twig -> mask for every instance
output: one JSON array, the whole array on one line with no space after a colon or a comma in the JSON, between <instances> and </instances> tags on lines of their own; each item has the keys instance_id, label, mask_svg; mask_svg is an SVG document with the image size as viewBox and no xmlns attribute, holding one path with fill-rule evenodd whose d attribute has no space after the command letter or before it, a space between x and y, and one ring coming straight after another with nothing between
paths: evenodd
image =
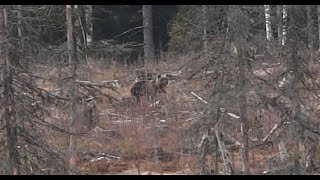
<instances>
[{"instance_id":1,"label":"twig","mask_svg":"<svg viewBox=\"0 0 320 180\"><path fill-rule=\"evenodd\" d=\"M106 83L100 84L94 83L90 81L81 81L77 80L74 82L84 86L98 87L102 87L109 88L114 91L114 92L119 93L116 89L114 85L112 84L113 85Z\"/></svg>"},{"instance_id":2,"label":"twig","mask_svg":"<svg viewBox=\"0 0 320 180\"><path fill-rule=\"evenodd\" d=\"M191 92L191 94L198 98L198 99L206 104L208 104L208 102L204 100L202 99L204 98L202 98L193 92Z\"/></svg>"},{"instance_id":3,"label":"twig","mask_svg":"<svg viewBox=\"0 0 320 180\"><path fill-rule=\"evenodd\" d=\"M268 135L267 135L263 138L262 142L264 142L273 134L274 134L275 131L279 128L279 124L275 124L275 125L271 130Z\"/></svg>"},{"instance_id":4,"label":"twig","mask_svg":"<svg viewBox=\"0 0 320 180\"><path fill-rule=\"evenodd\" d=\"M142 26L137 26L139 27L135 27L124 32L120 34L113 38L114 39L118 38L118 37L130 32L131 31L135 30L136 29L141 29L144 27Z\"/></svg>"},{"instance_id":5,"label":"twig","mask_svg":"<svg viewBox=\"0 0 320 180\"><path fill-rule=\"evenodd\" d=\"M129 119L130 117L123 115L109 112L104 111L104 112L98 115L103 116L107 114L116 116L120 117L118 116L123 117Z\"/></svg>"},{"instance_id":6,"label":"twig","mask_svg":"<svg viewBox=\"0 0 320 180\"><path fill-rule=\"evenodd\" d=\"M239 119L240 117L232 113L227 113L228 115L234 118Z\"/></svg>"},{"instance_id":7,"label":"twig","mask_svg":"<svg viewBox=\"0 0 320 180\"><path fill-rule=\"evenodd\" d=\"M268 135L265 135L267 136L263 138L262 142L266 142L268 138L276 132L276 130L280 128L284 125L290 124L290 122L285 122L281 124L279 124L279 123L274 125L274 126L271 130Z\"/></svg>"}]
</instances>

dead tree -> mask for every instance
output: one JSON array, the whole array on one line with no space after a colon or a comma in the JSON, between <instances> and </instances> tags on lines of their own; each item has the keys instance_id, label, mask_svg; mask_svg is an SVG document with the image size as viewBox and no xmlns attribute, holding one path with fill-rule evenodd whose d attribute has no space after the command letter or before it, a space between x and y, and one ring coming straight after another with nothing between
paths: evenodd
<instances>
[{"instance_id":1,"label":"dead tree","mask_svg":"<svg viewBox=\"0 0 320 180\"><path fill-rule=\"evenodd\" d=\"M92 37L93 33L93 26L92 19L93 9L92 5L86 5L85 10L86 26L86 42L88 47L90 47L93 41Z\"/></svg>"},{"instance_id":2,"label":"dead tree","mask_svg":"<svg viewBox=\"0 0 320 180\"><path fill-rule=\"evenodd\" d=\"M238 59L239 63L239 101L240 99L239 107L241 126L242 149L242 154L243 168L244 174L249 174L249 152L248 131L249 127L247 121L247 103L246 92L247 94L246 76L245 71L246 73L247 58L245 54L247 50L248 44L246 37L247 36L246 32L248 32L249 24L248 16L243 12L239 6L234 6L232 9L233 21L230 21L229 23L231 30L234 34L234 38L231 40L235 43L234 56ZM267 39L270 40L271 36L267 34ZM266 9L266 16L268 15L268 11ZM267 26L269 25L269 21L267 24ZM265 8L268 9L268 7ZM268 21L268 17L267 20Z\"/></svg>"},{"instance_id":3,"label":"dead tree","mask_svg":"<svg viewBox=\"0 0 320 180\"><path fill-rule=\"evenodd\" d=\"M283 14L283 9L282 5L277 5L277 16L278 24L277 22L278 28L278 40L280 47L282 43L283 24L283 16L282 18Z\"/></svg>"},{"instance_id":4,"label":"dead tree","mask_svg":"<svg viewBox=\"0 0 320 180\"><path fill-rule=\"evenodd\" d=\"M70 158L69 156L70 169L74 169L72 168L76 165L76 161L77 155L76 156L77 139L75 135L71 135L75 133L75 127L76 121L75 117L76 109L76 87L75 80L76 76L75 71L76 71L75 66L76 66L75 61L75 54L73 38L73 32L72 11L72 6L70 5L66 5L66 14L67 28L68 48L68 53L70 70L69 91L70 103L71 101L70 108L70 131L72 134L70 135L69 148Z\"/></svg>"},{"instance_id":5,"label":"dead tree","mask_svg":"<svg viewBox=\"0 0 320 180\"><path fill-rule=\"evenodd\" d=\"M306 5L307 11L307 28L308 44L308 48L311 49L313 48L313 24L312 13L312 9L311 5Z\"/></svg>"},{"instance_id":6,"label":"dead tree","mask_svg":"<svg viewBox=\"0 0 320 180\"><path fill-rule=\"evenodd\" d=\"M2 57L3 70L2 72L1 79L4 84L2 92L4 114L2 117L5 123L6 135L7 136L6 141L6 145L8 154L7 159L8 157L8 174L16 175L20 173L19 165L21 164L17 145L17 133L16 114L14 104L14 94L12 85L13 81L13 72L11 59L9 53L10 49L9 48L10 46L8 41L9 39L8 16L9 9L5 6L1 6L0 11L0 21L1 41L3 49L4 49Z\"/></svg>"},{"instance_id":7,"label":"dead tree","mask_svg":"<svg viewBox=\"0 0 320 180\"><path fill-rule=\"evenodd\" d=\"M154 61L154 51L153 34L153 30L152 11L152 5L143 5L143 9L142 11L143 15L144 39L144 50L145 64L150 63L153 59Z\"/></svg>"}]
</instances>

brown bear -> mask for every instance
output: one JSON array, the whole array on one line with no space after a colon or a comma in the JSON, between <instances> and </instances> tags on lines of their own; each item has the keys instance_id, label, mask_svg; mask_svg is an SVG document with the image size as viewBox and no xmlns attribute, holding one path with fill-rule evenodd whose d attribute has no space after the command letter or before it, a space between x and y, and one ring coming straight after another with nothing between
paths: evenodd
<instances>
[{"instance_id":1,"label":"brown bear","mask_svg":"<svg viewBox=\"0 0 320 180\"><path fill-rule=\"evenodd\" d=\"M137 82L131 87L130 91L132 96L136 97L138 103L139 101L140 103L140 97L143 96L147 96L148 100L153 100L153 99L157 94L158 93L167 93L165 89L165 88L168 84L169 80L165 76L157 75L156 79L150 80L142 80Z\"/></svg>"}]
</instances>

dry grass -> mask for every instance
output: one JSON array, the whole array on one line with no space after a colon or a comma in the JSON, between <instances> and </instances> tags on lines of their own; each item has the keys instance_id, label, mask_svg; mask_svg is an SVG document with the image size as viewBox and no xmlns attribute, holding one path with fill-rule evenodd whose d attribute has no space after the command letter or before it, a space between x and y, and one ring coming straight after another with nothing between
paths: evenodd
<instances>
[{"instance_id":1,"label":"dry grass","mask_svg":"<svg viewBox=\"0 0 320 180\"><path fill-rule=\"evenodd\" d=\"M163 101L156 107L150 107L150 103L143 98L140 106L134 106L124 105L119 103L111 104L105 98L98 102L98 109L100 113L100 128L111 131L122 136L116 138L109 134L93 132L89 135L81 138L78 143L78 149L87 149L93 152L111 152L121 158L117 160L101 160L93 162L89 160L79 160L78 164L79 168L94 174L138 174L138 168L141 174L197 174L199 171L199 166L197 162L197 158L194 154L182 153L178 150L183 144L180 134L182 129L187 129L193 122L196 117L194 112L204 104L190 94L191 91L206 99L209 95L204 87L207 82L206 78L198 79L186 81L170 81L167 90L167 95L162 95L157 98ZM124 82L125 79L134 74L134 69L130 67L105 67L99 63L91 63L92 69L90 70L78 68L78 72L89 72L88 79L96 83L111 80L119 80L119 82ZM181 56L178 58L166 57L170 61L161 63L157 65L149 65L148 67L152 72L164 73L176 71L184 64L191 61L195 56ZM262 150L256 149L251 152L250 159L250 165L252 169L264 168L267 157L276 153L275 147L273 150ZM117 93L109 89L102 89L101 91L121 101L123 99L130 96L130 88L134 82L127 82L121 83ZM242 169L241 160L241 150L230 154L237 173ZM55 143L61 147L67 147L67 136L59 134L49 141ZM54 84L47 81L39 81L37 85L51 92L54 88ZM271 127L277 117L271 117L265 120L263 125L270 128L266 131L270 131ZM153 155L154 147L161 147L162 153L158 154L158 161ZM208 155L208 166L212 166L214 160ZM53 69L50 71L49 76L55 76L57 71ZM224 169L222 159L219 159L220 170ZM66 121L66 116L60 115L61 121ZM187 69L184 69L184 77L188 77ZM206 60L202 59L198 62L203 62Z\"/></svg>"}]
</instances>

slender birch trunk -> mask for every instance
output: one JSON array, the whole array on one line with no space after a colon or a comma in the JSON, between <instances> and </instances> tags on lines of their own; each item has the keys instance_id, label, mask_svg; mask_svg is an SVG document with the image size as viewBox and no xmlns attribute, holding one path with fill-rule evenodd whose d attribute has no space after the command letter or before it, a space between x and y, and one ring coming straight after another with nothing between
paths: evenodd
<instances>
[{"instance_id":1,"label":"slender birch trunk","mask_svg":"<svg viewBox=\"0 0 320 180\"><path fill-rule=\"evenodd\" d=\"M278 39L280 47L282 45L283 33L283 10L282 5L277 5L277 11L278 27Z\"/></svg>"},{"instance_id":2,"label":"slender birch trunk","mask_svg":"<svg viewBox=\"0 0 320 180\"><path fill-rule=\"evenodd\" d=\"M93 10L92 5L86 5L85 10L86 27L86 42L88 47L90 47L92 43L93 39L92 37L93 33L93 27L92 18Z\"/></svg>"},{"instance_id":3,"label":"slender birch trunk","mask_svg":"<svg viewBox=\"0 0 320 180\"><path fill-rule=\"evenodd\" d=\"M271 12L270 5L264 5L265 11L265 16L266 32L266 38L269 42L271 40L272 36L271 21Z\"/></svg>"}]
</instances>

